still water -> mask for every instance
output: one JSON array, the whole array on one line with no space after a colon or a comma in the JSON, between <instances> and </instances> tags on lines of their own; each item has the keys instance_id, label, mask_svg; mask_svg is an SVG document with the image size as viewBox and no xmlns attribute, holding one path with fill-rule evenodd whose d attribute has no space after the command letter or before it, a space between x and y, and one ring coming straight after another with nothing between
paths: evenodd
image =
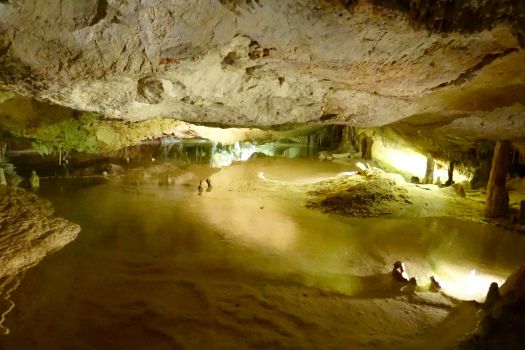
<instances>
[{"instance_id":1,"label":"still water","mask_svg":"<svg viewBox=\"0 0 525 350\"><path fill-rule=\"evenodd\" d=\"M7 318L11 334L0 339L0 349L129 349L228 348L337 348L354 344L368 346L367 339L390 332L391 340L410 333L412 329L390 326L398 321L388 311L388 305L401 301L381 294L380 287L367 281L390 271L391 264L398 259L406 262L408 271L424 283L430 275L437 275L458 298L480 298L491 280L502 280L524 260L525 241L523 237L491 226L445 218L396 219L392 218L357 219L326 215L304 207L305 196L295 186L346 170L344 165L304 160L283 159L279 160L255 160L214 171L200 165L181 170L184 181L170 186L144 181L139 184L121 178L93 183L77 180L43 181L41 195L52 201L58 214L82 226L78 239L27 272L13 296L16 308ZM197 195L198 181L210 176L213 184L212 191ZM349 323L361 319L369 334L358 334L363 328ZM480 279L463 285L474 268ZM267 181L280 184L274 188L261 180L261 171ZM431 322L419 319L416 309L414 325ZM436 322L447 316L436 312Z\"/></svg>"}]
</instances>

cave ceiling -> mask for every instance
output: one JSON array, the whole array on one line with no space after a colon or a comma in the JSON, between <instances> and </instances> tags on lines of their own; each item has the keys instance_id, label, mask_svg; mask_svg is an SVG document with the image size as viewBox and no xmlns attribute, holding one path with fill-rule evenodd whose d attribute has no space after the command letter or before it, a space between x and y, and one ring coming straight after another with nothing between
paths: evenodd
<instances>
[{"instance_id":1,"label":"cave ceiling","mask_svg":"<svg viewBox=\"0 0 525 350\"><path fill-rule=\"evenodd\" d=\"M398 130L415 133L429 128L446 138L457 137L470 140L507 138L517 140L525 138L525 52L522 48L525 18L525 4L520 0L494 1L340 0L206 0L184 1L162 0L4 0L0 2L0 90L77 110L98 113L108 118L137 121L160 117L213 125L270 127L302 123L327 123L371 127L393 124Z\"/></svg>"}]
</instances>

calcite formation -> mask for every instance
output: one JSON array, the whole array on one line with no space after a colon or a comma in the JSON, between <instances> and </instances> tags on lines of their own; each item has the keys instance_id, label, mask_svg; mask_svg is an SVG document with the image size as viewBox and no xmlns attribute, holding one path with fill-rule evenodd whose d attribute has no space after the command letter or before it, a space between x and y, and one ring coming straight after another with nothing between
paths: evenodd
<instances>
[{"instance_id":1,"label":"calcite formation","mask_svg":"<svg viewBox=\"0 0 525 350\"><path fill-rule=\"evenodd\" d=\"M498 141L495 148L490 175L487 187L487 198L484 212L487 217L492 218L505 217L509 211L509 196L506 187L506 176L508 164L508 155L511 150L511 146L510 141Z\"/></svg>"},{"instance_id":2,"label":"calcite formation","mask_svg":"<svg viewBox=\"0 0 525 350\"><path fill-rule=\"evenodd\" d=\"M192 1L150 0L84 0L0 1L0 87L10 92L80 110L96 112L107 117L135 121L160 117L200 123L213 123L229 126L272 126L293 123L331 123L364 126L379 126L415 118L422 124L438 125L442 131L470 135L475 139L501 137L500 131L509 133L512 140L525 136L525 128L520 128L525 112L525 53L522 47L525 11L518 1L461 1L443 0L432 2L410 0L382 1L273 0L257 1L200 0ZM495 123L499 132L488 130Z\"/></svg>"},{"instance_id":3,"label":"calcite formation","mask_svg":"<svg viewBox=\"0 0 525 350\"><path fill-rule=\"evenodd\" d=\"M50 203L39 198L35 195L17 187L5 187L0 187L0 263L0 278L17 274L36 264L48 254L60 248L75 239L80 230L79 226L67 220L53 216L54 210Z\"/></svg>"},{"instance_id":4,"label":"calcite formation","mask_svg":"<svg viewBox=\"0 0 525 350\"><path fill-rule=\"evenodd\" d=\"M13 305L9 298L10 291L14 289L19 282L21 274L38 263L49 254L63 247L75 239L80 231L80 226L62 218L55 217L52 204L39 198L34 194L16 187L0 186L0 335L9 331L4 324L4 316L12 309Z\"/></svg>"}]
</instances>

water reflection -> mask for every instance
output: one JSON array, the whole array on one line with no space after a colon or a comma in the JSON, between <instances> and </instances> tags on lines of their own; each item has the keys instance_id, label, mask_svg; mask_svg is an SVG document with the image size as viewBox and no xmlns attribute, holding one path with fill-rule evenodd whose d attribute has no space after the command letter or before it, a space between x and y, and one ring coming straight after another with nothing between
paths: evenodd
<instances>
[{"instance_id":1,"label":"water reflection","mask_svg":"<svg viewBox=\"0 0 525 350\"><path fill-rule=\"evenodd\" d=\"M184 344L188 347L201 345L196 339L218 342L225 333L250 338L242 326L268 311L260 310L252 317L249 308L242 309L238 304L277 305L272 314L294 313L288 306L299 302L297 295L287 295L298 289L302 299L306 287L361 298L385 297L379 291L395 260L404 260L411 275L425 282L432 274L441 277L449 291L457 290L465 276L475 267L480 278L468 285L477 287L460 295L469 298L477 296L492 278L503 278L522 263L525 238L490 226L446 218L404 219L352 219L326 215L304 207L302 194L263 187L256 175L261 172L280 182L300 182L303 178L337 174L344 170L337 164L317 166L318 162L302 160L253 160L211 174L207 166L187 168L186 181L167 186L144 180L138 193L132 183L120 178L84 186L77 182L44 182L40 192L54 203L59 214L80 224L83 229L78 239L29 272L14 296L17 307L7 319L14 333L5 340L6 349L24 348L35 342L42 348L81 348L136 347L149 341L152 348L175 348ZM211 176L214 191L196 195L197 182ZM271 299L266 296L270 288L281 290Z\"/></svg>"}]
</instances>

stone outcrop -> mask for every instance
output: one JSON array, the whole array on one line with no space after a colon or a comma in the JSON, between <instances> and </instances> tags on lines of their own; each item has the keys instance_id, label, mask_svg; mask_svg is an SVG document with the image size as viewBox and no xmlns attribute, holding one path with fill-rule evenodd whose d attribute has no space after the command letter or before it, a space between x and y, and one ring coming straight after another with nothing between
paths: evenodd
<instances>
[{"instance_id":1,"label":"stone outcrop","mask_svg":"<svg viewBox=\"0 0 525 350\"><path fill-rule=\"evenodd\" d=\"M412 116L421 118L427 123L438 123L462 134L466 132L485 137L493 121L517 137L523 137L525 128L512 128L511 124L520 123L524 112L525 73L521 64L525 57L519 43L524 10L513 1L495 4L453 1L312 1L250 1L206 0L175 2L166 0L146 1L72 0L0 2L0 87L13 92L80 110L97 112L108 117L137 121L157 117L171 118L193 122L210 122L224 125L263 126L311 122L350 124L362 126L381 126Z\"/></svg>"},{"instance_id":2,"label":"stone outcrop","mask_svg":"<svg viewBox=\"0 0 525 350\"><path fill-rule=\"evenodd\" d=\"M5 314L12 308L12 304L8 299L10 291L16 287L21 273L40 262L45 256L61 248L75 239L80 231L79 226L67 220L53 216L54 210L51 203L39 198L34 194L19 188L0 186L0 193L0 320L0 334L8 331L3 324Z\"/></svg>"},{"instance_id":3,"label":"stone outcrop","mask_svg":"<svg viewBox=\"0 0 525 350\"><path fill-rule=\"evenodd\" d=\"M60 248L75 239L80 230L79 226L64 219L53 216L54 211L52 205L48 202L39 198L33 194L16 187L2 187L0 199L0 236L1 240L0 249L0 277L16 274L34 265L48 254Z\"/></svg>"}]
</instances>

